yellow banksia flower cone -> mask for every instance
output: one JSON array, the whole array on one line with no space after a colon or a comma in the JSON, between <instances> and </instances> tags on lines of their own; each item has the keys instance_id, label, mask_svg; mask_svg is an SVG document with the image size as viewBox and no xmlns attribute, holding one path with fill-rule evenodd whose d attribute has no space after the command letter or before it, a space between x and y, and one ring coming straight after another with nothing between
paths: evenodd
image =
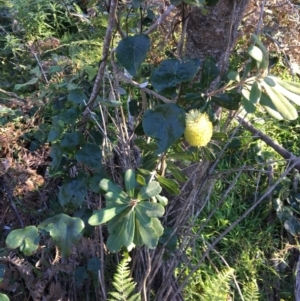
<instances>
[{"instance_id":1,"label":"yellow banksia flower cone","mask_svg":"<svg viewBox=\"0 0 300 301\"><path fill-rule=\"evenodd\" d=\"M197 110L190 110L186 115L186 126L184 134L186 140L191 146L200 147L206 146L208 144L212 137L213 131L213 126L209 119L208 115Z\"/></svg>"}]
</instances>

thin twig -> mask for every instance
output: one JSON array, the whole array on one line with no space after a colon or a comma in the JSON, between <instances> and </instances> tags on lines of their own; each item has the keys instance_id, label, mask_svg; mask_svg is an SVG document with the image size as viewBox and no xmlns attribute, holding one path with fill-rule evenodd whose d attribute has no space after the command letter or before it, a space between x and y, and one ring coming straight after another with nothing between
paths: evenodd
<instances>
[{"instance_id":1,"label":"thin twig","mask_svg":"<svg viewBox=\"0 0 300 301\"><path fill-rule=\"evenodd\" d=\"M175 7L174 5L170 5L167 9L156 21L149 29L145 31L146 36L147 35L151 33L156 30L156 29L165 19L172 11Z\"/></svg>"}]
</instances>

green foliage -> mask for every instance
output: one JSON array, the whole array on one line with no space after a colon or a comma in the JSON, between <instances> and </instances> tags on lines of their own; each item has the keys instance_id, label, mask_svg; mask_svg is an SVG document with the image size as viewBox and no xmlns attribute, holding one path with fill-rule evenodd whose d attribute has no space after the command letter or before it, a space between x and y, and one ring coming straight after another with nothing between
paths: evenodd
<instances>
[{"instance_id":1,"label":"green foliage","mask_svg":"<svg viewBox=\"0 0 300 301\"><path fill-rule=\"evenodd\" d=\"M167 150L171 145L175 143L178 138L183 134L185 127L185 112L182 108L175 104L166 104L158 106L153 110L147 110L143 117L143 127L145 134L155 139L156 143L158 147L154 154L159 154Z\"/></svg>"},{"instance_id":2,"label":"green foliage","mask_svg":"<svg viewBox=\"0 0 300 301\"><path fill-rule=\"evenodd\" d=\"M31 255L37 250L39 242L40 236L39 238L38 229L34 226L28 226L23 229L19 229L11 231L7 237L6 240L7 247L13 249L20 247L20 251L24 253L24 254L28 256Z\"/></svg>"},{"instance_id":3,"label":"green foliage","mask_svg":"<svg viewBox=\"0 0 300 301\"><path fill-rule=\"evenodd\" d=\"M7 295L0 293L0 301L9 301L10 300L7 296Z\"/></svg>"},{"instance_id":4,"label":"green foliage","mask_svg":"<svg viewBox=\"0 0 300 301\"><path fill-rule=\"evenodd\" d=\"M111 301L137 301L141 300L141 296L140 293L134 293L134 291L136 287L136 283L135 283L130 275L130 270L129 265L130 259L129 257L121 260L121 262L117 265L117 269L114 275L114 280L112 284L115 290L110 292L111 298L108 299Z\"/></svg>"},{"instance_id":5,"label":"green foliage","mask_svg":"<svg viewBox=\"0 0 300 301\"><path fill-rule=\"evenodd\" d=\"M137 76L140 70L142 62L143 63L150 48L150 38L146 35L137 35L139 36L127 37L120 41L116 50L116 56L120 64L133 76Z\"/></svg>"},{"instance_id":6,"label":"green foliage","mask_svg":"<svg viewBox=\"0 0 300 301\"><path fill-rule=\"evenodd\" d=\"M39 226L39 230L50 234L56 244L59 248L61 252L62 257L64 258L68 257L71 251L72 244L76 243L80 239L82 235L82 230L84 229L84 225L83 221L79 218L75 217L71 217L64 214L59 214L55 216L50 218L49 218L42 222Z\"/></svg>"},{"instance_id":7,"label":"green foliage","mask_svg":"<svg viewBox=\"0 0 300 301\"><path fill-rule=\"evenodd\" d=\"M110 180L104 179L100 181L100 188L106 192L106 208L97 211L89 218L89 224L94 226L108 222L107 226L110 234L107 242L107 246L110 251L115 252L119 251L123 246L130 250L135 245L140 246L145 245L150 248L155 248L158 242L159 237L163 234L163 228L160 221L156 219L164 214L164 208L161 204L152 202L149 200L159 195L161 188L158 182L150 181L139 189L138 186L135 172L130 169L126 171L124 179L126 191L125 192Z\"/></svg>"}]
</instances>

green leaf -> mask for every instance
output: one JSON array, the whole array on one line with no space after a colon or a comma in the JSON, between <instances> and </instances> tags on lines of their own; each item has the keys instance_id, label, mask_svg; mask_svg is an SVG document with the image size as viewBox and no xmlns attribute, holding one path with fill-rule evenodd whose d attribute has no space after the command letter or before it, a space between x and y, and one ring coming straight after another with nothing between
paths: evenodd
<instances>
[{"instance_id":1,"label":"green leaf","mask_svg":"<svg viewBox=\"0 0 300 301\"><path fill-rule=\"evenodd\" d=\"M86 165L95 170L100 170L102 166L102 154L100 149L98 145L89 143L87 143L77 152L75 157L77 161Z\"/></svg>"},{"instance_id":2,"label":"green leaf","mask_svg":"<svg viewBox=\"0 0 300 301\"><path fill-rule=\"evenodd\" d=\"M158 106L153 110L147 110L143 117L143 126L145 134L155 139L158 146L157 151L156 149L155 154L159 154L167 150L183 133L185 129L185 113L184 109L175 104L166 104Z\"/></svg>"},{"instance_id":3,"label":"green leaf","mask_svg":"<svg viewBox=\"0 0 300 301\"><path fill-rule=\"evenodd\" d=\"M247 113L251 113L250 114L255 112L256 110L256 106L246 98L244 97L242 97L242 105Z\"/></svg>"},{"instance_id":4,"label":"green leaf","mask_svg":"<svg viewBox=\"0 0 300 301\"><path fill-rule=\"evenodd\" d=\"M136 178L137 183L141 185L141 186L145 186L146 185L146 181L144 177L142 175L138 174L137 173Z\"/></svg>"},{"instance_id":5,"label":"green leaf","mask_svg":"<svg viewBox=\"0 0 300 301\"><path fill-rule=\"evenodd\" d=\"M295 93L290 91L284 87L292 88L291 87L295 88L295 86L288 85L283 82L285 81L281 81L277 78L272 76L266 76L265 79L266 82L270 85L279 93L288 98L288 99L292 101L296 104L300 106L300 88L299 90L295 89L294 91L298 91L298 94Z\"/></svg>"},{"instance_id":6,"label":"green leaf","mask_svg":"<svg viewBox=\"0 0 300 301\"><path fill-rule=\"evenodd\" d=\"M168 205L168 199L167 198L163 196L158 195L154 197L156 197L156 198L163 207L164 205L164 207Z\"/></svg>"},{"instance_id":7,"label":"green leaf","mask_svg":"<svg viewBox=\"0 0 300 301\"><path fill-rule=\"evenodd\" d=\"M38 229L34 226L28 226L23 229L18 229L11 231L8 235L6 239L6 243L8 248L15 249L19 247L21 252L28 256L31 255L37 250L39 242L40 236L39 238Z\"/></svg>"},{"instance_id":8,"label":"green leaf","mask_svg":"<svg viewBox=\"0 0 300 301\"><path fill-rule=\"evenodd\" d=\"M0 301L9 301L10 299L6 296L8 295L4 294L0 293Z\"/></svg>"},{"instance_id":9,"label":"green leaf","mask_svg":"<svg viewBox=\"0 0 300 301\"><path fill-rule=\"evenodd\" d=\"M141 65L145 59L148 52L150 48L150 39L147 35L141 34L143 35L138 35L131 37L127 37L121 40L118 45L116 49L116 56L119 63L133 76L137 76L139 72Z\"/></svg>"},{"instance_id":10,"label":"green leaf","mask_svg":"<svg viewBox=\"0 0 300 301\"><path fill-rule=\"evenodd\" d=\"M136 228L134 240L134 243L139 246L146 245L148 248L153 249L157 246L158 241L158 237L153 228L152 227L148 227L146 228L140 223L138 219L136 219Z\"/></svg>"},{"instance_id":11,"label":"green leaf","mask_svg":"<svg viewBox=\"0 0 300 301\"><path fill-rule=\"evenodd\" d=\"M224 141L228 139L228 137L226 133L220 132L214 132L213 131L212 140L219 141Z\"/></svg>"},{"instance_id":12,"label":"green leaf","mask_svg":"<svg viewBox=\"0 0 300 301\"><path fill-rule=\"evenodd\" d=\"M94 174L89 180L89 187L92 191L96 193L100 193L100 186L99 184L101 180L108 177L108 176L107 172L103 169L102 170Z\"/></svg>"},{"instance_id":13,"label":"green leaf","mask_svg":"<svg viewBox=\"0 0 300 301\"><path fill-rule=\"evenodd\" d=\"M120 214L116 216L108 222L107 226L110 234L107 241L107 248L112 252L118 252L124 244L124 240L126 242L128 238L128 232L126 228L129 219L132 212L132 208L127 208L129 209L125 210Z\"/></svg>"},{"instance_id":14,"label":"green leaf","mask_svg":"<svg viewBox=\"0 0 300 301\"><path fill-rule=\"evenodd\" d=\"M174 178L179 181L184 182L188 180L188 178L182 171L179 167L174 164L169 160L167 160L167 167L168 169L171 173Z\"/></svg>"},{"instance_id":15,"label":"green leaf","mask_svg":"<svg viewBox=\"0 0 300 301\"><path fill-rule=\"evenodd\" d=\"M227 75L227 77L228 79L233 81L238 82L240 81L240 77L238 72L236 71L230 71Z\"/></svg>"},{"instance_id":16,"label":"green leaf","mask_svg":"<svg viewBox=\"0 0 300 301\"><path fill-rule=\"evenodd\" d=\"M259 103L262 91L261 92L261 87L259 83L256 81L255 81L252 86L250 92L250 94L249 101L254 104Z\"/></svg>"},{"instance_id":17,"label":"green leaf","mask_svg":"<svg viewBox=\"0 0 300 301\"><path fill-rule=\"evenodd\" d=\"M59 214L47 219L39 225L39 229L42 229L48 232L60 250L63 258L66 258L70 253L72 245L80 239L82 235L82 231L84 228L84 222L79 218L75 217L71 217L67 215L63 214Z\"/></svg>"},{"instance_id":18,"label":"green leaf","mask_svg":"<svg viewBox=\"0 0 300 301\"><path fill-rule=\"evenodd\" d=\"M161 237L163 235L164 231L164 229L159 219L156 218L152 218L152 227L154 230L157 236L157 237Z\"/></svg>"},{"instance_id":19,"label":"green leaf","mask_svg":"<svg viewBox=\"0 0 300 301\"><path fill-rule=\"evenodd\" d=\"M154 70L151 75L150 80L155 90L157 90L160 94L164 90L170 88L175 88L178 84L192 80L197 73L199 69L200 65L200 61L197 59L189 59L184 61L176 59L168 59L170 60L165 60L161 63L159 67Z\"/></svg>"},{"instance_id":20,"label":"green leaf","mask_svg":"<svg viewBox=\"0 0 300 301\"><path fill-rule=\"evenodd\" d=\"M277 81L279 85L280 85L287 90L292 92L298 95L300 95L300 83L288 81L279 79L280 78L276 78L276 83Z\"/></svg>"},{"instance_id":21,"label":"green leaf","mask_svg":"<svg viewBox=\"0 0 300 301\"><path fill-rule=\"evenodd\" d=\"M72 153L76 151L78 147L84 143L84 138L81 132L73 132L71 133L66 133L62 139L60 143L60 146L63 151L70 153Z\"/></svg>"},{"instance_id":22,"label":"green leaf","mask_svg":"<svg viewBox=\"0 0 300 301\"><path fill-rule=\"evenodd\" d=\"M101 267L101 263L99 258L97 257L91 257L93 258L89 259L87 266L87 270L91 272L98 277L98 273Z\"/></svg>"},{"instance_id":23,"label":"green leaf","mask_svg":"<svg viewBox=\"0 0 300 301\"><path fill-rule=\"evenodd\" d=\"M87 194L87 187L85 181L82 179L71 179L73 180L67 181L60 187L59 192L59 202L61 206L64 206L70 203L78 207L83 203Z\"/></svg>"},{"instance_id":24,"label":"green leaf","mask_svg":"<svg viewBox=\"0 0 300 301\"><path fill-rule=\"evenodd\" d=\"M212 57L208 57L206 58L205 58L202 69L202 74L201 78L200 85L203 89L208 89L213 81L217 78L219 74L219 70L217 66L216 67L216 62L214 58Z\"/></svg>"},{"instance_id":25,"label":"green leaf","mask_svg":"<svg viewBox=\"0 0 300 301\"><path fill-rule=\"evenodd\" d=\"M52 144L50 156L52 159L51 165L51 169L55 170L56 169L59 167L62 159L63 155L61 148L58 144Z\"/></svg>"},{"instance_id":26,"label":"green leaf","mask_svg":"<svg viewBox=\"0 0 300 301\"><path fill-rule=\"evenodd\" d=\"M165 190L172 195L179 195L180 193L179 185L178 184L175 180L171 179L168 179L164 177L157 175L156 176L156 177L158 181Z\"/></svg>"},{"instance_id":27,"label":"green leaf","mask_svg":"<svg viewBox=\"0 0 300 301\"><path fill-rule=\"evenodd\" d=\"M140 207L136 206L135 209L136 217L141 225L145 228L151 227L152 223L151 218L145 214L144 210L143 212L143 207Z\"/></svg>"},{"instance_id":28,"label":"green leaf","mask_svg":"<svg viewBox=\"0 0 300 301\"><path fill-rule=\"evenodd\" d=\"M165 211L164 206L158 203L154 203L147 201L141 201L136 205L136 209L140 212L141 212L151 218L159 217L163 216L163 215Z\"/></svg>"},{"instance_id":29,"label":"green leaf","mask_svg":"<svg viewBox=\"0 0 300 301\"><path fill-rule=\"evenodd\" d=\"M112 191L110 191L105 194L106 204L106 206L111 208L117 205L127 204L131 201L130 200L129 196L125 197L124 196L119 194Z\"/></svg>"},{"instance_id":30,"label":"green leaf","mask_svg":"<svg viewBox=\"0 0 300 301\"><path fill-rule=\"evenodd\" d=\"M120 195L121 197L126 198L129 196L117 185L110 180L108 179L102 179L99 184L101 189L107 192L113 192Z\"/></svg>"},{"instance_id":31,"label":"green leaf","mask_svg":"<svg viewBox=\"0 0 300 301\"><path fill-rule=\"evenodd\" d=\"M259 63L263 63L262 62L264 59L263 53L260 48L256 47L258 46L250 45L248 49L248 53L253 59Z\"/></svg>"},{"instance_id":32,"label":"green leaf","mask_svg":"<svg viewBox=\"0 0 300 301\"><path fill-rule=\"evenodd\" d=\"M285 119L283 117L277 110L271 99L266 93L262 92L261 98L260 101L260 105L262 105L270 115L271 116L274 118L278 119L276 120L281 120Z\"/></svg>"},{"instance_id":33,"label":"green leaf","mask_svg":"<svg viewBox=\"0 0 300 301\"><path fill-rule=\"evenodd\" d=\"M37 83L39 79L38 78L34 78L30 80L23 84L17 84L14 86L14 90L19 90L24 87L36 84Z\"/></svg>"},{"instance_id":34,"label":"green leaf","mask_svg":"<svg viewBox=\"0 0 300 301\"><path fill-rule=\"evenodd\" d=\"M64 123L60 122L59 116L54 116L53 119L50 131L47 138L47 142L52 142L60 138L63 132L64 132L64 127L65 129Z\"/></svg>"},{"instance_id":35,"label":"green leaf","mask_svg":"<svg viewBox=\"0 0 300 301\"><path fill-rule=\"evenodd\" d=\"M141 200L145 200L155 196L159 194L160 193L162 189L158 182L154 181L152 181L147 184L147 185L142 187L137 196L137 199Z\"/></svg>"},{"instance_id":36,"label":"green leaf","mask_svg":"<svg viewBox=\"0 0 300 301\"><path fill-rule=\"evenodd\" d=\"M214 161L216 160L216 156L212 149L208 147L204 146L206 147L202 147L203 154L206 160L210 161Z\"/></svg>"},{"instance_id":37,"label":"green leaf","mask_svg":"<svg viewBox=\"0 0 300 301\"><path fill-rule=\"evenodd\" d=\"M120 101L111 100L111 101L100 100L99 102L100 104L105 106L106 107L118 107L123 105L124 104Z\"/></svg>"},{"instance_id":38,"label":"green leaf","mask_svg":"<svg viewBox=\"0 0 300 301\"><path fill-rule=\"evenodd\" d=\"M290 234L294 236L298 236L300 232L300 220L293 216L290 216L289 219L284 222L284 227Z\"/></svg>"},{"instance_id":39,"label":"green leaf","mask_svg":"<svg viewBox=\"0 0 300 301\"><path fill-rule=\"evenodd\" d=\"M236 110L239 108L241 100L241 98L240 94L236 93L224 93L214 96L212 96L211 100L216 104L221 107L223 107L230 110Z\"/></svg>"},{"instance_id":40,"label":"green leaf","mask_svg":"<svg viewBox=\"0 0 300 301\"><path fill-rule=\"evenodd\" d=\"M81 90L77 89L73 90L68 94L67 100L74 104L74 105L78 105L79 104L84 105L84 102L88 103L88 99L87 97Z\"/></svg>"},{"instance_id":41,"label":"green leaf","mask_svg":"<svg viewBox=\"0 0 300 301\"><path fill-rule=\"evenodd\" d=\"M279 112L282 116L284 118L288 120L295 120L298 116L297 110L294 107L286 98L272 87L265 81L263 81L262 84L269 96L277 112Z\"/></svg>"},{"instance_id":42,"label":"green leaf","mask_svg":"<svg viewBox=\"0 0 300 301\"><path fill-rule=\"evenodd\" d=\"M91 217L89 218L88 223L93 226L96 226L105 223L110 220L114 217L122 212L127 208L128 208L128 204L124 204L126 205L120 205L115 207L102 209L100 210L95 211Z\"/></svg>"},{"instance_id":43,"label":"green leaf","mask_svg":"<svg viewBox=\"0 0 300 301\"><path fill-rule=\"evenodd\" d=\"M132 169L128 169L125 174L124 181L125 181L125 185L127 194L131 197L134 197L134 193L136 186L136 175L134 170Z\"/></svg>"}]
</instances>

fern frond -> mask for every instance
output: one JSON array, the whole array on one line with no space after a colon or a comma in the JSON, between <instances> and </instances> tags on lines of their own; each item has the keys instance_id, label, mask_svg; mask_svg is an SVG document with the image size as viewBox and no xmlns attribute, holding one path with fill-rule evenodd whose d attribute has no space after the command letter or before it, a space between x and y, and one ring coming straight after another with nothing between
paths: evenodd
<instances>
[{"instance_id":1,"label":"fern frond","mask_svg":"<svg viewBox=\"0 0 300 301\"><path fill-rule=\"evenodd\" d=\"M110 292L109 294L112 298L109 299L109 301L140 301L141 299L140 293L131 294L136 289L136 284L130 276L130 271L129 264L130 258L124 258L118 265L116 271L114 275L114 281L112 282L113 288L114 286L115 291Z\"/></svg>"},{"instance_id":2,"label":"fern frond","mask_svg":"<svg viewBox=\"0 0 300 301\"><path fill-rule=\"evenodd\" d=\"M247 301L258 301L260 296L258 286L255 280L250 282L249 282L243 285L243 290L242 288L244 300Z\"/></svg>"}]
</instances>

